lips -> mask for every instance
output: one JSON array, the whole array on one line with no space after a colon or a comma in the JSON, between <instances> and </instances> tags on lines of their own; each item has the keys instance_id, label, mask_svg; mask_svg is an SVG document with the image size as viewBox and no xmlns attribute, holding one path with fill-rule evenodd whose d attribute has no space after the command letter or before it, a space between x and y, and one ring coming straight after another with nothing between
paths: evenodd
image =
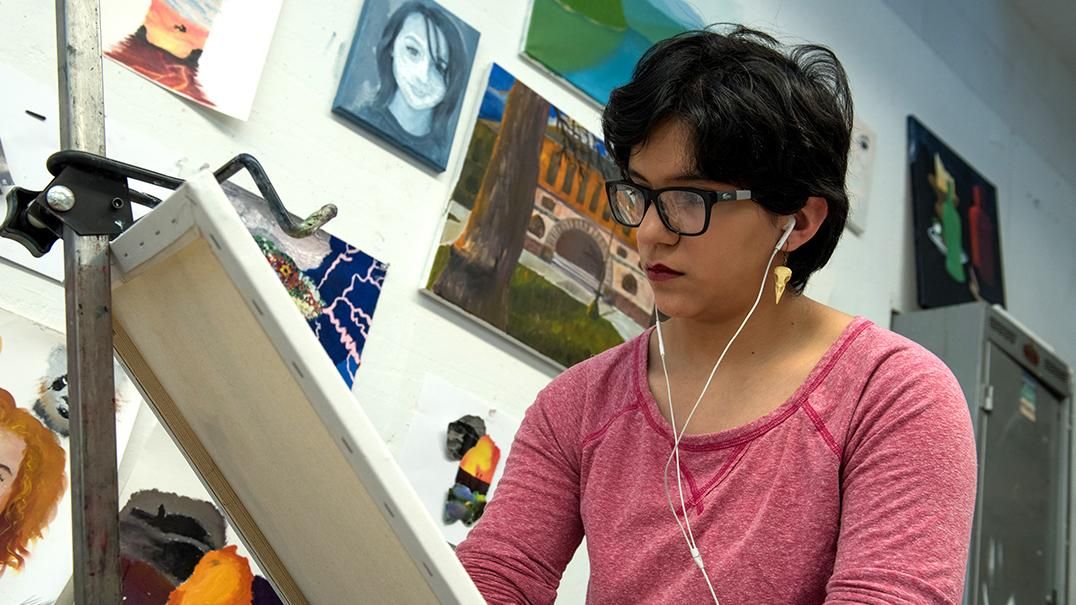
<instances>
[{"instance_id":1,"label":"lips","mask_svg":"<svg viewBox=\"0 0 1076 605\"><path fill-rule=\"evenodd\" d=\"M647 265L646 272L649 280L653 282L661 282L670 280L684 275L684 273L674 270L662 264Z\"/></svg>"}]
</instances>

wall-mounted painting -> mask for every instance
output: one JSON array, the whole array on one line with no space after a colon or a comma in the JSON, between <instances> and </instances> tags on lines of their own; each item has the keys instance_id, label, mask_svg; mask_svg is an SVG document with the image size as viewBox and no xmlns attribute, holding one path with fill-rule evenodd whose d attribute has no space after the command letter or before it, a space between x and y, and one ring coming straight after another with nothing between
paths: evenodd
<instances>
[{"instance_id":1,"label":"wall-mounted painting","mask_svg":"<svg viewBox=\"0 0 1076 605\"><path fill-rule=\"evenodd\" d=\"M151 414L145 414L145 423L138 431L145 436L126 484L121 490L120 543L124 605L281 605L281 601L240 542L236 534L168 434Z\"/></svg>"},{"instance_id":2,"label":"wall-mounted painting","mask_svg":"<svg viewBox=\"0 0 1076 605\"><path fill-rule=\"evenodd\" d=\"M65 338L62 334L35 323L17 314L0 309L0 603L51 603L63 589L72 571L72 544L71 499L69 488L69 417ZM116 365L117 451L122 458L131 433L141 400L132 384Z\"/></svg>"},{"instance_id":3,"label":"wall-mounted painting","mask_svg":"<svg viewBox=\"0 0 1076 605\"><path fill-rule=\"evenodd\" d=\"M913 116L908 117L909 156L919 305L926 308L957 304L979 300L1004 305L1005 300L996 188Z\"/></svg>"},{"instance_id":4,"label":"wall-mounted painting","mask_svg":"<svg viewBox=\"0 0 1076 605\"><path fill-rule=\"evenodd\" d=\"M348 386L353 386L387 270L387 265L341 240L322 231L301 239L290 237L280 228L264 200L256 195L231 183L225 183L222 188L311 328Z\"/></svg>"},{"instance_id":5,"label":"wall-mounted painting","mask_svg":"<svg viewBox=\"0 0 1076 605\"><path fill-rule=\"evenodd\" d=\"M706 24L698 9L687 0L613 0L602 2L583 0L534 0L523 51L528 56L567 81L600 104L605 106L612 90L628 81L636 64L645 51L656 42L688 30L702 29Z\"/></svg>"},{"instance_id":6,"label":"wall-mounted painting","mask_svg":"<svg viewBox=\"0 0 1076 605\"><path fill-rule=\"evenodd\" d=\"M104 56L184 98L245 121L249 115L281 5L281 0L106 0L102 4L102 35Z\"/></svg>"},{"instance_id":7,"label":"wall-mounted painting","mask_svg":"<svg viewBox=\"0 0 1076 605\"><path fill-rule=\"evenodd\" d=\"M862 235L867 228L867 212L870 200L871 179L874 174L874 150L877 137L868 125L855 118L852 122L852 143L848 151L848 174L845 180L845 187L848 191L848 220L844 227L857 235Z\"/></svg>"},{"instance_id":8,"label":"wall-mounted painting","mask_svg":"<svg viewBox=\"0 0 1076 605\"><path fill-rule=\"evenodd\" d=\"M358 25L333 106L335 113L369 130L437 171L445 170L479 38L477 31L431 0L367 0L363 5Z\"/></svg>"},{"instance_id":9,"label":"wall-mounted painting","mask_svg":"<svg viewBox=\"0 0 1076 605\"><path fill-rule=\"evenodd\" d=\"M637 335L649 324L655 301L639 261L634 232L615 223L608 209L604 182L619 175L601 140L498 65L493 65L460 177L454 188L427 286L430 293L560 365L569 366Z\"/></svg>"},{"instance_id":10,"label":"wall-mounted painting","mask_svg":"<svg viewBox=\"0 0 1076 605\"><path fill-rule=\"evenodd\" d=\"M453 546L461 542L481 515L485 502L494 495L521 419L468 391L438 376L428 375L423 380L417 407L400 444L396 458L431 516L439 521L445 539ZM474 476L463 476L465 459L482 452L485 444L490 444L497 457L486 464L493 480L475 486Z\"/></svg>"}]
</instances>

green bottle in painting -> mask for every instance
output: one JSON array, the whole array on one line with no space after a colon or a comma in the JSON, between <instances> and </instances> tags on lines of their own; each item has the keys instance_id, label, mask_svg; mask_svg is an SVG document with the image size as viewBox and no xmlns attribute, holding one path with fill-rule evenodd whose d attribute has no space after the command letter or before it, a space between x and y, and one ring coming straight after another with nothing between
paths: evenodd
<instances>
[{"instance_id":1,"label":"green bottle in painting","mask_svg":"<svg viewBox=\"0 0 1076 605\"><path fill-rule=\"evenodd\" d=\"M960 283L965 283L967 279L964 268L964 252L962 246L962 225L960 216L955 203L954 182L950 179L947 184L947 193L942 214L942 234L946 248L946 270L953 279Z\"/></svg>"}]
</instances>

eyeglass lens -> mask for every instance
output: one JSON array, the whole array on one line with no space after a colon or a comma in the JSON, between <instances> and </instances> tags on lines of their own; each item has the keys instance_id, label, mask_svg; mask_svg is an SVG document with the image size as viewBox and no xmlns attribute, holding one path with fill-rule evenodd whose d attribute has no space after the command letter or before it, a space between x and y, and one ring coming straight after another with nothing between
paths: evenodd
<instances>
[{"instance_id":1,"label":"eyeglass lens","mask_svg":"<svg viewBox=\"0 0 1076 605\"><path fill-rule=\"evenodd\" d=\"M705 225L706 209L706 201L699 193L683 190L671 190L660 193L656 201L659 210L672 230L681 233L696 233L702 231ZM617 184L612 207L619 220L630 226L638 226L642 222L646 209L645 194L640 190L627 184Z\"/></svg>"}]
</instances>

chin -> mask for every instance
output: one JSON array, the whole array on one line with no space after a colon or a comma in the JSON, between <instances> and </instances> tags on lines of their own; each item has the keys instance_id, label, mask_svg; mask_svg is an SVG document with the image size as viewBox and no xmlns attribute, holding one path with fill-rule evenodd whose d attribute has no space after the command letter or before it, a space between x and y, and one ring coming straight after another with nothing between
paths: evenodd
<instances>
[{"instance_id":1,"label":"chin","mask_svg":"<svg viewBox=\"0 0 1076 605\"><path fill-rule=\"evenodd\" d=\"M672 318L689 318L694 317L701 313L704 305L700 305L698 299L683 295L660 294L655 292L655 304L660 314L665 317Z\"/></svg>"}]
</instances>

